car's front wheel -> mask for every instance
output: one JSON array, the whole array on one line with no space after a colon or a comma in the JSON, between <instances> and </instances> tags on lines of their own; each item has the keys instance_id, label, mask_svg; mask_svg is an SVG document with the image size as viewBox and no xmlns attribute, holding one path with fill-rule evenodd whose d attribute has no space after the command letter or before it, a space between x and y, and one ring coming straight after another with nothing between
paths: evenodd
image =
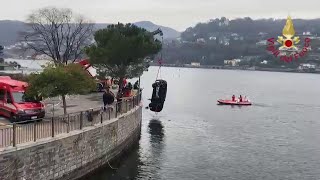
<instances>
[{"instance_id":1,"label":"car's front wheel","mask_svg":"<svg viewBox=\"0 0 320 180\"><path fill-rule=\"evenodd\" d=\"M17 122L17 116L15 114L11 113L10 118L9 117L10 122L15 123L13 122Z\"/></svg>"}]
</instances>

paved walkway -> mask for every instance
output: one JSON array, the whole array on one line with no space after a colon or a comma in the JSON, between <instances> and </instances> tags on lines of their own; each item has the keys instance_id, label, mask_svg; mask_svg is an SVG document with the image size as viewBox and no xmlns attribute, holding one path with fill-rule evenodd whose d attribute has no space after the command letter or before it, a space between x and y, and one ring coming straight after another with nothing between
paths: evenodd
<instances>
[{"instance_id":1,"label":"paved walkway","mask_svg":"<svg viewBox=\"0 0 320 180\"><path fill-rule=\"evenodd\" d=\"M59 98L48 99L44 102L47 104L46 112L47 111L46 117L42 121L38 121L33 123L19 123L14 126L5 118L1 119L3 123L0 127L0 148L11 146L15 143L18 144L30 142L60 134L67 133L74 130L78 130L84 127L92 126L99 123L115 118L120 115L129 111L140 103L136 99L128 98L124 98L122 102L115 107L116 103L108 111L100 111L102 107L102 93L95 93L95 94L76 96L71 96L67 98L67 108L68 116L56 117L63 114L63 108ZM81 111L85 111L90 109L94 109L91 113L78 113ZM53 114L56 118L52 121ZM16 138L12 138L14 134Z\"/></svg>"},{"instance_id":2,"label":"paved walkway","mask_svg":"<svg viewBox=\"0 0 320 180\"><path fill-rule=\"evenodd\" d=\"M67 109L67 113L77 113L81 111L85 111L90 109L92 108L95 110L99 109L103 107L103 101L102 99L103 93L101 92L97 93L92 93L88 95L71 95L66 97ZM61 97L56 97L54 98L49 98L43 101L44 105L45 103L46 109L45 107L46 114L45 118L50 118L54 116L60 116L64 114L63 112L63 108L62 101ZM6 127L11 123L7 118L0 116L0 129ZM111 89L112 92L116 95L117 95L117 89ZM133 90L133 94L135 94L138 92L135 90Z\"/></svg>"},{"instance_id":3,"label":"paved walkway","mask_svg":"<svg viewBox=\"0 0 320 180\"><path fill-rule=\"evenodd\" d=\"M102 93L91 93L93 94L85 95L80 95L68 96L66 97L67 107L67 113L74 113L82 111L89 110L90 108L97 109L102 107L103 105L102 97ZM55 97L57 98L46 99L44 102L46 106L46 118L50 118L54 116L58 116L63 115L63 109L62 102L61 98ZM0 117L0 129L7 126L10 122L7 118L3 117Z\"/></svg>"},{"instance_id":4,"label":"paved walkway","mask_svg":"<svg viewBox=\"0 0 320 180\"><path fill-rule=\"evenodd\" d=\"M100 108L103 106L102 95L102 93L93 93L95 94L83 95L68 96L66 97L67 107L67 113L75 113L81 111L89 110L91 108L95 109ZM49 99L43 102L46 104L46 117L58 116L63 115L63 107L61 98L52 98L54 99Z\"/></svg>"}]
</instances>

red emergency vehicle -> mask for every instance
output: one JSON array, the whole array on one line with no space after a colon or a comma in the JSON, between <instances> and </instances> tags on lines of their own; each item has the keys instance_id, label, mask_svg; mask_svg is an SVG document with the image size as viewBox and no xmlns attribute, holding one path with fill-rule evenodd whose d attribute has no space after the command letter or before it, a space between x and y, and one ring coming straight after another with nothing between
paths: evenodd
<instances>
[{"instance_id":1,"label":"red emergency vehicle","mask_svg":"<svg viewBox=\"0 0 320 180\"><path fill-rule=\"evenodd\" d=\"M28 84L24 82L12 79L8 76L0 76L0 115L4 116L10 119L11 122L15 122L20 121L44 118L45 114L44 104L38 101L26 98L25 95L25 91Z\"/></svg>"}]
</instances>

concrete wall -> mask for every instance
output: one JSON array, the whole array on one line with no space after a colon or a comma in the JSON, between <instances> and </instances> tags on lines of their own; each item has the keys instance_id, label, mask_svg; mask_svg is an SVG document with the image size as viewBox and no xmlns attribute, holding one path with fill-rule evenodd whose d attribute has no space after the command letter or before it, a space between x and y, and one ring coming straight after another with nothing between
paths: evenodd
<instances>
[{"instance_id":1,"label":"concrete wall","mask_svg":"<svg viewBox=\"0 0 320 180\"><path fill-rule=\"evenodd\" d=\"M0 153L0 179L7 180L25 179L26 180L39 180L43 179L47 180L52 179L76 179L90 172L103 165L137 142L140 136L141 129L142 111L141 106L120 117L119 119L110 120L92 127L88 127L81 130L62 135L37 142L28 144L7 150Z\"/></svg>"}]
</instances>

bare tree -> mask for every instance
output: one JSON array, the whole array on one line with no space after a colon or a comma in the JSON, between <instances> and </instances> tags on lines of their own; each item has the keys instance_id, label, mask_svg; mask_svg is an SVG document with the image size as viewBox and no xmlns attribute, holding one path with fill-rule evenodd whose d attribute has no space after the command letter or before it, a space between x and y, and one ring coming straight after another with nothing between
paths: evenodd
<instances>
[{"instance_id":1,"label":"bare tree","mask_svg":"<svg viewBox=\"0 0 320 180\"><path fill-rule=\"evenodd\" d=\"M83 17L72 14L74 13L69 9L43 8L33 13L28 16L28 25L32 28L28 31L23 33L23 40L27 45L28 48L34 50L38 54L44 54L50 57L53 61L55 65L62 64L66 64L70 61L73 62L77 59L80 58L83 52L82 49L87 45L91 44L94 24Z\"/></svg>"}]
</instances>

